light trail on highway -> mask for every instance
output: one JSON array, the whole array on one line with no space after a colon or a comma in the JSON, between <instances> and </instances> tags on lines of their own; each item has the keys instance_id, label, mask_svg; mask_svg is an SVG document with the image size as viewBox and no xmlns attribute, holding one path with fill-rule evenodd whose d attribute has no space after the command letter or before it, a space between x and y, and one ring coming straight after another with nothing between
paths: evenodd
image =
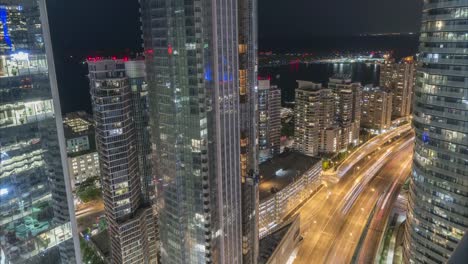
<instances>
[{"instance_id":1,"label":"light trail on highway","mask_svg":"<svg viewBox=\"0 0 468 264\"><path fill-rule=\"evenodd\" d=\"M388 163L395 164L395 157L399 157L404 154L405 158L410 157L414 135L410 133L387 145L379 145L380 149L376 151L377 145L372 146L374 153L371 158L366 159L367 155L362 155L364 163L359 171L352 174L348 173L337 182L323 189L319 192L299 210L301 217L301 228L304 238L300 246L294 263L349 263L341 261L336 253L342 251L345 259L351 259L362 232L361 224L366 222L373 207L380 197L384 195L386 189L392 187L392 181L387 182L392 179L385 180L380 177L375 177L385 170ZM354 167L361 161L352 161ZM330 262L328 258L338 261ZM382 139L384 144L387 140Z\"/></svg>"},{"instance_id":2,"label":"light trail on highway","mask_svg":"<svg viewBox=\"0 0 468 264\"><path fill-rule=\"evenodd\" d=\"M337 174L340 179L349 172L351 168L357 164L361 160L367 156L371 153L375 151L384 144L390 140L397 136L408 132L411 130L411 126L409 124L405 124L390 131L386 133L377 136L371 139L362 146L355 151L340 164L337 169Z\"/></svg>"}]
</instances>

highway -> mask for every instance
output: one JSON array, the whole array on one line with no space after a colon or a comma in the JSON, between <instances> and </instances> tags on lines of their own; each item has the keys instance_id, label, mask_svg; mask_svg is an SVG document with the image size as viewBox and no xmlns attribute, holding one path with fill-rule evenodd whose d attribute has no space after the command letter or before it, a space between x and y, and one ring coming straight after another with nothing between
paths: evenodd
<instances>
[{"instance_id":1,"label":"highway","mask_svg":"<svg viewBox=\"0 0 468 264\"><path fill-rule=\"evenodd\" d=\"M386 197L386 190L395 190L390 189L397 176L405 172L396 169L407 170L409 166L401 167L405 160L411 160L412 146L414 138L413 134L409 133L391 144L383 146L384 143L396 135L387 135L377 138L376 142L370 148L365 145L361 148L366 155L362 154L362 161L356 160L350 160L346 172L336 184L329 183L300 209L301 219L301 228L304 239L300 246L294 263L349 263L354 254L355 249L374 205L380 200L386 204L390 202ZM402 125L402 131L393 131L389 133L401 133L406 129ZM360 152L352 155L361 156Z\"/></svg>"},{"instance_id":2,"label":"highway","mask_svg":"<svg viewBox=\"0 0 468 264\"><path fill-rule=\"evenodd\" d=\"M394 204L407 177L410 174L412 161L412 149L406 152L402 152L393 160L387 165L378 177L378 178L382 178L387 181L385 185L389 187L385 192L385 193L377 203L376 212L370 220L370 224L366 235L357 256L358 263L373 263L379 248L379 243L382 236L385 231L386 225Z\"/></svg>"},{"instance_id":3,"label":"highway","mask_svg":"<svg viewBox=\"0 0 468 264\"><path fill-rule=\"evenodd\" d=\"M395 155L384 167L358 199L349 214L345 223L337 237L326 259L326 263L350 263L354 254L371 212L377 203L376 211L372 218L371 224L363 247L362 248L361 262L357 263L372 263L378 248L380 237L385 227L387 217L391 210L394 199L397 197L401 186L410 172L412 157L413 146L411 143Z\"/></svg>"},{"instance_id":4,"label":"highway","mask_svg":"<svg viewBox=\"0 0 468 264\"><path fill-rule=\"evenodd\" d=\"M405 124L390 131L386 133L376 136L370 140L360 147L344 160L337 168L336 173L338 176L340 178L347 174L353 166L363 158L364 158L371 153L393 138L401 134L408 133L411 129L411 124Z\"/></svg>"}]
</instances>

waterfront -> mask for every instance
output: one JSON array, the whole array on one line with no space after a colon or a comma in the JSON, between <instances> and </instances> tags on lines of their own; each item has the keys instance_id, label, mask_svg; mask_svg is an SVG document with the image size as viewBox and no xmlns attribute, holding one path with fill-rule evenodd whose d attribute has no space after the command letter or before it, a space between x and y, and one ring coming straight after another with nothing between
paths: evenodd
<instances>
[{"instance_id":1,"label":"waterfront","mask_svg":"<svg viewBox=\"0 0 468 264\"><path fill-rule=\"evenodd\" d=\"M293 63L288 65L273 67L261 67L259 70L260 78L270 78L273 84L278 86L282 92L282 103L294 101L294 91L296 87L296 80L306 80L324 84L325 86L329 78L336 74L350 74L353 81L362 83L363 85L370 84L378 85L379 79L379 65L372 63L354 62L356 63L313 63L309 64Z\"/></svg>"}]
</instances>

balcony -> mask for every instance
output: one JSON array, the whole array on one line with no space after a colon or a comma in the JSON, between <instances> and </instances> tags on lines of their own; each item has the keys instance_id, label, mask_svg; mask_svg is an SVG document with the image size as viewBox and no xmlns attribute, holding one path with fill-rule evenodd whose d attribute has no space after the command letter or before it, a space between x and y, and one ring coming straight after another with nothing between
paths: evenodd
<instances>
[{"instance_id":1,"label":"balcony","mask_svg":"<svg viewBox=\"0 0 468 264\"><path fill-rule=\"evenodd\" d=\"M435 9L438 8L457 7L465 7L467 6L467 2L464 0L454 0L452 1L441 1L441 2L425 4L423 7L423 10Z\"/></svg>"}]
</instances>

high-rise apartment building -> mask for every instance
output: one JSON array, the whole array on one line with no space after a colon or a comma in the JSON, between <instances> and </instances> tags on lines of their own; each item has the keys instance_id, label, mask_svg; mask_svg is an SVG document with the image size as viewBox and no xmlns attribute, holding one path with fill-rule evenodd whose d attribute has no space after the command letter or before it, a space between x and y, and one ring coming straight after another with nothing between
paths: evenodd
<instances>
[{"instance_id":1,"label":"high-rise apartment building","mask_svg":"<svg viewBox=\"0 0 468 264\"><path fill-rule=\"evenodd\" d=\"M466 97L468 89L468 72L466 48L468 44L466 23L468 18L468 0L453 1L432 0L424 2L422 20L420 51L414 97L413 124L416 133L412 180L410 185L409 208L405 238L404 260L408 263L446 263L468 226L468 191L467 187L468 163L468 110Z\"/></svg>"},{"instance_id":2,"label":"high-rise apartment building","mask_svg":"<svg viewBox=\"0 0 468 264\"><path fill-rule=\"evenodd\" d=\"M99 161L99 157L96 149L94 127L93 121L91 116L85 112L75 112L65 115L63 120L64 132L67 147L68 165L69 172L73 192L82 183L88 179L99 178L100 174Z\"/></svg>"},{"instance_id":3,"label":"high-rise apartment building","mask_svg":"<svg viewBox=\"0 0 468 264\"><path fill-rule=\"evenodd\" d=\"M364 87L362 94L361 115L361 126L371 130L371 132L380 133L384 131L389 129L392 123L391 121L392 113L392 106L393 94L389 90L383 89L379 87L373 87L372 84Z\"/></svg>"},{"instance_id":4,"label":"high-rise apartment building","mask_svg":"<svg viewBox=\"0 0 468 264\"><path fill-rule=\"evenodd\" d=\"M298 87L295 91L295 121L294 144L294 149L310 156L316 156L319 152L319 137L320 127L319 120L321 92L322 85L306 81L297 81Z\"/></svg>"},{"instance_id":5,"label":"high-rise apartment building","mask_svg":"<svg viewBox=\"0 0 468 264\"><path fill-rule=\"evenodd\" d=\"M152 137L157 154L158 197L161 251L161 263L243 263L241 192L241 133L240 92L239 55L239 42L238 28L238 0L183 1L141 0L143 31L151 104Z\"/></svg>"},{"instance_id":6,"label":"high-rise apartment building","mask_svg":"<svg viewBox=\"0 0 468 264\"><path fill-rule=\"evenodd\" d=\"M263 162L280 153L281 125L281 119L280 115L281 109L281 90L274 86L270 85L270 80L266 79L267 80L259 80L258 89L258 113L259 117L258 120L259 162Z\"/></svg>"},{"instance_id":7,"label":"high-rise apartment building","mask_svg":"<svg viewBox=\"0 0 468 264\"><path fill-rule=\"evenodd\" d=\"M396 118L408 116L411 114L412 101L415 78L415 64L411 58L407 58L399 63L389 59L380 65L380 86L391 91L393 95L393 100L392 117Z\"/></svg>"},{"instance_id":8,"label":"high-rise apartment building","mask_svg":"<svg viewBox=\"0 0 468 264\"><path fill-rule=\"evenodd\" d=\"M359 83L353 83L348 75L340 75L330 78L328 85L328 88L332 90L335 94L336 100L335 99L336 107L335 109L336 113L336 119L341 129L340 149L343 150L347 149L349 145L355 145L359 144L359 140L361 116L361 109L362 85Z\"/></svg>"},{"instance_id":9,"label":"high-rise apartment building","mask_svg":"<svg viewBox=\"0 0 468 264\"><path fill-rule=\"evenodd\" d=\"M0 263L27 263L36 264L45 263L58 264L81 263L79 244L67 166L65 141L57 85L46 6L44 0L5 0L0 6L0 21L2 29L0 41L0 215Z\"/></svg>"},{"instance_id":10,"label":"high-rise apartment building","mask_svg":"<svg viewBox=\"0 0 468 264\"><path fill-rule=\"evenodd\" d=\"M156 223L151 204L150 195L155 193L148 188L151 181L151 157L149 151L148 107L145 103L147 88L145 81L145 72L144 61L128 61L124 59L114 59L88 58L88 64L91 94L96 131L96 141L100 162L102 191L106 215L109 226L108 230L111 242L111 262L128 264L135 263L157 263Z\"/></svg>"},{"instance_id":11,"label":"high-rise apartment building","mask_svg":"<svg viewBox=\"0 0 468 264\"><path fill-rule=\"evenodd\" d=\"M336 121L336 112L335 95L331 89L321 89L320 99L319 120L319 153L335 153L339 151L341 147L341 129L338 125Z\"/></svg>"}]
</instances>

